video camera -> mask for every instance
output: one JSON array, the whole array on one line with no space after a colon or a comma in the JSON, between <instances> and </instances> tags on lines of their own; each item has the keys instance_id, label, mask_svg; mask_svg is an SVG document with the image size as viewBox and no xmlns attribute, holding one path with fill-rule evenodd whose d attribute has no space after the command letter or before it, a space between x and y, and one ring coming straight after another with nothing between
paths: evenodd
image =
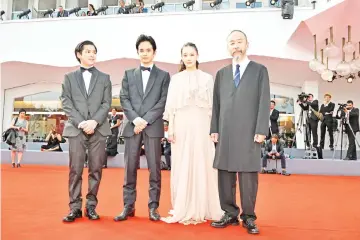
<instances>
[{"instance_id":1,"label":"video camera","mask_svg":"<svg viewBox=\"0 0 360 240\"><path fill-rule=\"evenodd\" d=\"M339 107L339 109L342 109L347 108L347 104L344 104L338 103Z\"/></svg>"},{"instance_id":2,"label":"video camera","mask_svg":"<svg viewBox=\"0 0 360 240\"><path fill-rule=\"evenodd\" d=\"M303 92L298 95L298 99L297 102L304 103L306 103L309 96L309 94L307 94L304 92Z\"/></svg>"}]
</instances>

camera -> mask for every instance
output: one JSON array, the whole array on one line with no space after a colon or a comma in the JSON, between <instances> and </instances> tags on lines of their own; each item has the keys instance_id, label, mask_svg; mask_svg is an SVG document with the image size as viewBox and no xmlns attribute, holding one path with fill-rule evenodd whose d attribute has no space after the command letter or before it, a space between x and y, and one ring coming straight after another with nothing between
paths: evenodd
<instances>
[{"instance_id":1,"label":"camera","mask_svg":"<svg viewBox=\"0 0 360 240\"><path fill-rule=\"evenodd\" d=\"M304 103L306 103L309 96L309 94L307 94L304 92L303 92L298 95L298 99L297 102Z\"/></svg>"},{"instance_id":2,"label":"camera","mask_svg":"<svg viewBox=\"0 0 360 240\"><path fill-rule=\"evenodd\" d=\"M338 103L339 107L339 109L342 109L347 108L347 104L344 104Z\"/></svg>"}]
</instances>

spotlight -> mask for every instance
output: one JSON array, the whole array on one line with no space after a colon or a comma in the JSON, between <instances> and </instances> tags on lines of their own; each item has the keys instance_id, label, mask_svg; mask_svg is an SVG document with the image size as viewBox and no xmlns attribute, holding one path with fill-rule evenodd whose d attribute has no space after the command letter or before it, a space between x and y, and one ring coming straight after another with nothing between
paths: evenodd
<instances>
[{"instance_id":1,"label":"spotlight","mask_svg":"<svg viewBox=\"0 0 360 240\"><path fill-rule=\"evenodd\" d=\"M103 6L98 9L96 11L97 14L102 13L105 15L107 13L105 12L108 8L108 6Z\"/></svg>"},{"instance_id":2,"label":"spotlight","mask_svg":"<svg viewBox=\"0 0 360 240\"><path fill-rule=\"evenodd\" d=\"M270 3L271 5L275 5L279 0L271 0Z\"/></svg>"},{"instance_id":3,"label":"spotlight","mask_svg":"<svg viewBox=\"0 0 360 240\"><path fill-rule=\"evenodd\" d=\"M76 7L74 8L70 10L69 10L68 14L70 15L74 13L75 13L76 16L78 16L78 12L82 9L80 7Z\"/></svg>"},{"instance_id":4,"label":"spotlight","mask_svg":"<svg viewBox=\"0 0 360 240\"><path fill-rule=\"evenodd\" d=\"M281 5L282 11L282 15L283 19L292 19L294 14L294 0L282 0Z\"/></svg>"},{"instance_id":5,"label":"spotlight","mask_svg":"<svg viewBox=\"0 0 360 240\"><path fill-rule=\"evenodd\" d=\"M192 11L193 9L193 5L195 4L195 0L190 0L190 1L183 3L183 8L188 8L188 10Z\"/></svg>"},{"instance_id":6,"label":"spotlight","mask_svg":"<svg viewBox=\"0 0 360 240\"><path fill-rule=\"evenodd\" d=\"M210 3L210 6L213 8L216 6L220 5L222 2L222 0L214 0L214 1Z\"/></svg>"},{"instance_id":7,"label":"spotlight","mask_svg":"<svg viewBox=\"0 0 360 240\"><path fill-rule=\"evenodd\" d=\"M317 1L315 0L311 1L311 2L313 6L313 9L317 8L316 7L316 5Z\"/></svg>"},{"instance_id":8,"label":"spotlight","mask_svg":"<svg viewBox=\"0 0 360 240\"><path fill-rule=\"evenodd\" d=\"M49 16L50 17L54 17L52 15L55 10L56 9L50 9L43 13L43 15L45 18L48 14Z\"/></svg>"},{"instance_id":9,"label":"spotlight","mask_svg":"<svg viewBox=\"0 0 360 240\"><path fill-rule=\"evenodd\" d=\"M151 9L154 10L158 9L159 12L162 12L162 7L166 4L163 2L160 2L156 3L157 4L151 6Z\"/></svg>"},{"instance_id":10,"label":"spotlight","mask_svg":"<svg viewBox=\"0 0 360 240\"><path fill-rule=\"evenodd\" d=\"M353 74L351 74L346 78L347 82L348 83L352 83L355 78L355 75Z\"/></svg>"},{"instance_id":11,"label":"spotlight","mask_svg":"<svg viewBox=\"0 0 360 240\"><path fill-rule=\"evenodd\" d=\"M132 4L131 4L127 6L125 6L125 10L128 12L130 12L130 10L136 7L136 4L134 3Z\"/></svg>"},{"instance_id":12,"label":"spotlight","mask_svg":"<svg viewBox=\"0 0 360 240\"><path fill-rule=\"evenodd\" d=\"M27 17L25 18L29 19L28 15L31 11L32 10L28 9L26 10L25 10L21 13L16 16L20 19L23 17Z\"/></svg>"},{"instance_id":13,"label":"spotlight","mask_svg":"<svg viewBox=\"0 0 360 240\"><path fill-rule=\"evenodd\" d=\"M250 6L251 4L256 2L256 0L247 0L245 4L247 5L245 6Z\"/></svg>"},{"instance_id":14,"label":"spotlight","mask_svg":"<svg viewBox=\"0 0 360 240\"><path fill-rule=\"evenodd\" d=\"M2 17L5 13L5 11L1 10L0 13L0 20L3 21L3 18Z\"/></svg>"}]
</instances>

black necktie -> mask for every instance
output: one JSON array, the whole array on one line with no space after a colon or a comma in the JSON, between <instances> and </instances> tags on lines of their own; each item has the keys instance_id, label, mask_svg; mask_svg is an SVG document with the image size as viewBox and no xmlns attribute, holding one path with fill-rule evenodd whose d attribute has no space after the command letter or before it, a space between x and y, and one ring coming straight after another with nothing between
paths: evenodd
<instances>
[{"instance_id":1,"label":"black necktie","mask_svg":"<svg viewBox=\"0 0 360 240\"><path fill-rule=\"evenodd\" d=\"M89 71L91 74L93 72L95 68L93 67L88 68L80 67L80 69L82 73L86 71Z\"/></svg>"},{"instance_id":2,"label":"black necktie","mask_svg":"<svg viewBox=\"0 0 360 240\"><path fill-rule=\"evenodd\" d=\"M146 67L142 66L139 68L143 71L149 71L150 73L151 69L150 67Z\"/></svg>"}]
</instances>

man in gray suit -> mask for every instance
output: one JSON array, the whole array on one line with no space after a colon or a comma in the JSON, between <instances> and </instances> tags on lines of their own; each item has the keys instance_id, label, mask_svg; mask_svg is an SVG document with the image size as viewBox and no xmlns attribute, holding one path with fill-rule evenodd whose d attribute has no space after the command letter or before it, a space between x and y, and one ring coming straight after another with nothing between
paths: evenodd
<instances>
[{"instance_id":1,"label":"man in gray suit","mask_svg":"<svg viewBox=\"0 0 360 240\"><path fill-rule=\"evenodd\" d=\"M149 184L149 219L153 221L161 220L158 210L161 188L161 140L164 135L164 124L162 119L165 106L170 78L169 73L158 68L154 65L153 61L156 51L156 44L154 40L151 36L142 35L137 39L136 48L140 58L141 66L137 68L125 71L122 83L122 88L120 94L120 100L125 115L128 120L123 132L123 136L125 139L125 150L124 154L125 168L125 173L123 189L124 207L122 213L114 218L115 221L122 221L130 217L135 215L137 171L140 159L140 152L143 141L148 167L150 171Z\"/></svg>"},{"instance_id":2,"label":"man in gray suit","mask_svg":"<svg viewBox=\"0 0 360 240\"><path fill-rule=\"evenodd\" d=\"M228 49L233 59L232 64L223 68L217 72L214 86L213 105L213 109L210 132L212 140L217 143L214 163L214 167L218 169L218 179L220 203L222 208L225 212L224 216L218 221L212 223L212 227L223 228L229 225L239 225L238 216L240 212L239 208L236 204L236 173L237 171L239 180L242 210L240 217L243 220L242 225L247 229L249 234L255 234L260 233L255 223L256 216L254 211L258 186L258 173L261 169L260 159L261 153L261 149L260 145L264 140L268 132L270 108L270 92L268 72L265 66L251 61L247 57L246 52L248 48L248 43L246 35L241 30L233 30L228 37Z\"/></svg>"},{"instance_id":3,"label":"man in gray suit","mask_svg":"<svg viewBox=\"0 0 360 240\"><path fill-rule=\"evenodd\" d=\"M70 166L69 181L70 213L62 220L65 222L72 222L77 218L82 218L82 198L81 194L83 169L86 156L86 151L88 148L88 178L89 184L85 212L85 216L92 220L100 219L95 210L98 202L97 196L102 174L102 167L105 161L105 141L106 137L111 135L110 126L107 118L111 104L112 98L112 87L109 75L101 72L94 67L96 61L97 47L90 41L83 41L75 48L75 55L81 66L79 70L66 74L62 87L61 99L63 109L68 118L67 122L64 129L63 136L68 137L69 143L69 154Z\"/></svg>"}]
</instances>

